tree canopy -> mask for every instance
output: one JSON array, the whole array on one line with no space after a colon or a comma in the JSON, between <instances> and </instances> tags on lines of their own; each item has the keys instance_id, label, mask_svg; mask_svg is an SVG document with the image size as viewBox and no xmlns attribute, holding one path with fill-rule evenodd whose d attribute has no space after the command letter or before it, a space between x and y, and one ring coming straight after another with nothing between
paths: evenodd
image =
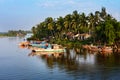
<instances>
[{"instance_id":1,"label":"tree canopy","mask_svg":"<svg viewBox=\"0 0 120 80\"><path fill-rule=\"evenodd\" d=\"M76 34L78 34L87 33L91 35L91 38L93 42L98 42L103 43L112 44L117 41L120 41L120 22L118 21L109 14L106 12L106 8L102 7L101 11L95 11L93 14L92 12L88 15L87 16L84 12L82 13L77 13L79 12L75 10L72 14L67 14L67 15L63 17L61 16L57 18L54 18L50 17L46 18L43 22L39 23L37 26L32 28L32 30L33 34L34 34L32 38L35 39L39 40L43 38L48 38L61 39L61 40L65 39L69 40L70 39L66 37L67 33L71 32L71 33L75 35Z\"/></svg>"}]
</instances>

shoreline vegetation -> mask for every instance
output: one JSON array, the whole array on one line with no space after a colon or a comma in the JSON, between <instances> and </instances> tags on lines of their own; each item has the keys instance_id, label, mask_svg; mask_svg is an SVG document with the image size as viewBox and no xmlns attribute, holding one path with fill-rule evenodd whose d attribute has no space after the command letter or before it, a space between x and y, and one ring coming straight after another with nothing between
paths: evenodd
<instances>
[{"instance_id":1,"label":"shoreline vegetation","mask_svg":"<svg viewBox=\"0 0 120 80\"><path fill-rule=\"evenodd\" d=\"M28 33L32 33L30 31L18 30L10 30L7 32L0 32L0 37L14 37L19 36L20 37L24 36Z\"/></svg>"},{"instance_id":2,"label":"shoreline vegetation","mask_svg":"<svg viewBox=\"0 0 120 80\"><path fill-rule=\"evenodd\" d=\"M68 14L64 17L61 17L61 16L57 18L47 17L44 21L40 23L35 26L32 27L32 31L33 35L32 37L28 38L28 40L36 40L40 41L46 39L50 41L51 43L55 43L65 45L70 45L74 46L78 45L86 45L84 44L91 45L89 44L98 45L107 46L111 46L115 48L120 48L120 22L118 21L109 14L106 12L106 8L102 7L101 10L102 11L95 11L93 14L92 12L87 15L83 12L84 13L78 13L75 9L72 14Z\"/></svg>"}]
</instances>

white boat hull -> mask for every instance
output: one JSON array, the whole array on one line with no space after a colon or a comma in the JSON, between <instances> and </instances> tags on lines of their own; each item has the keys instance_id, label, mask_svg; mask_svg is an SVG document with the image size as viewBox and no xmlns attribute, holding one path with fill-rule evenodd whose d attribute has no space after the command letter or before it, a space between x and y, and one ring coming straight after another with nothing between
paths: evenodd
<instances>
[{"instance_id":1,"label":"white boat hull","mask_svg":"<svg viewBox=\"0 0 120 80\"><path fill-rule=\"evenodd\" d=\"M48 49L36 48L37 49L33 49L32 51L37 52L65 52L65 49Z\"/></svg>"}]
</instances>

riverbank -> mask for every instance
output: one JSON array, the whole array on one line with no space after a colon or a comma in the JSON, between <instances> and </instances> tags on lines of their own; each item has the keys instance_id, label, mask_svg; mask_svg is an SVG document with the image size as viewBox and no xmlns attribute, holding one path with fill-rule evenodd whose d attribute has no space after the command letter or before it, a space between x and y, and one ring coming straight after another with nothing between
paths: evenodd
<instances>
[{"instance_id":1,"label":"riverbank","mask_svg":"<svg viewBox=\"0 0 120 80\"><path fill-rule=\"evenodd\" d=\"M73 41L62 39L63 40L57 39L52 40L54 39L50 40L51 43L60 44L64 46L66 46L70 48L77 47L81 47L82 45L89 44L87 41L81 41L75 40Z\"/></svg>"},{"instance_id":2,"label":"riverbank","mask_svg":"<svg viewBox=\"0 0 120 80\"><path fill-rule=\"evenodd\" d=\"M120 48L116 47L112 45L108 45L95 43L90 43L90 41L88 40L84 40L80 41L76 40L72 41L66 40L62 40L59 39L55 40L51 40L51 44L52 43L60 44L68 48L83 48L94 52L98 52L107 53L107 52L111 53L116 52L120 53Z\"/></svg>"}]
</instances>

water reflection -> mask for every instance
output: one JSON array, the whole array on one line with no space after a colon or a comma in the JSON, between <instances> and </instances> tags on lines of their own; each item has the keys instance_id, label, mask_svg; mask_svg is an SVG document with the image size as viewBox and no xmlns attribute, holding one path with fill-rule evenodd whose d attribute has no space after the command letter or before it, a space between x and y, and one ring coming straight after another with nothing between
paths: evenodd
<instances>
[{"instance_id":1,"label":"water reflection","mask_svg":"<svg viewBox=\"0 0 120 80\"><path fill-rule=\"evenodd\" d=\"M1 38L0 41L1 50L0 57L1 61L0 68L0 80L63 80L61 79L68 80L119 80L120 70L120 53L102 53L94 52L87 50L79 48L80 47L76 48L66 49L66 53L60 53L46 52L30 53L30 47L27 47L23 46L20 48L19 49L17 44L22 41L23 41L23 39L15 38Z\"/></svg>"},{"instance_id":2,"label":"water reflection","mask_svg":"<svg viewBox=\"0 0 120 80\"><path fill-rule=\"evenodd\" d=\"M60 53L46 52L33 52L28 55L29 56L37 56L39 58L47 61L46 64L47 62L47 66L53 68L50 66L52 66L56 65L61 66L61 65L65 67L70 67L74 66L76 69L78 67L80 63L93 64L94 64L94 56L93 55L95 54L91 54L83 53L85 54L81 53L81 54L76 53L74 49L70 50L66 50L68 51L65 53Z\"/></svg>"},{"instance_id":3,"label":"water reflection","mask_svg":"<svg viewBox=\"0 0 120 80\"><path fill-rule=\"evenodd\" d=\"M50 63L53 63L55 62L57 64L61 63L65 65L70 66L76 65L77 62L77 65L84 64L89 65L93 65L93 66L102 62L102 63L107 61L108 62L107 64L113 63L117 63L120 64L120 54L118 53L104 53L92 52L87 50L81 49L75 48L77 49L66 49L66 53L62 53L46 52L33 52L27 55L30 56L39 56L39 58L41 58L45 60L46 58L48 61L48 65L50 61Z\"/></svg>"},{"instance_id":4,"label":"water reflection","mask_svg":"<svg viewBox=\"0 0 120 80\"><path fill-rule=\"evenodd\" d=\"M30 57L36 57L44 62L47 68L51 70L53 70L57 68L60 69L58 70L63 72L61 73L66 73L70 76L76 77L76 79L89 80L106 80L117 79L120 77L117 75L120 75L119 70L120 72L120 54L118 53L104 53L93 51L86 50L81 48L77 48L69 49L67 47L66 52L67 53L62 53L46 52L32 52L27 55ZM31 49L28 47L27 47L27 48Z\"/></svg>"},{"instance_id":5,"label":"water reflection","mask_svg":"<svg viewBox=\"0 0 120 80\"><path fill-rule=\"evenodd\" d=\"M108 79L108 78L112 79L114 77L110 77L111 76L115 76L115 73L118 79L118 74L120 74L115 71L118 70L120 71L119 66L120 68L120 54L116 53L104 53L106 54L102 53L93 52L86 50L77 48L73 49L68 49L67 48L66 53L42 53L44 52L40 53L30 53L29 56L37 56L38 58L43 60L48 68L50 69L54 69L57 66L60 70L64 71L63 70L69 74L73 76L76 76L74 75L81 77L78 75L81 75L90 79L95 80ZM101 78L99 79L96 78Z\"/></svg>"},{"instance_id":6,"label":"water reflection","mask_svg":"<svg viewBox=\"0 0 120 80\"><path fill-rule=\"evenodd\" d=\"M46 56L46 58L52 56L56 58L62 57L61 56L65 53L61 52L32 52L27 55L29 56Z\"/></svg>"},{"instance_id":7,"label":"water reflection","mask_svg":"<svg viewBox=\"0 0 120 80\"><path fill-rule=\"evenodd\" d=\"M111 53L107 53L105 54L97 54L96 57L96 64L103 65L106 67L109 67L120 66L120 54L118 53L113 53L109 54Z\"/></svg>"}]
</instances>

